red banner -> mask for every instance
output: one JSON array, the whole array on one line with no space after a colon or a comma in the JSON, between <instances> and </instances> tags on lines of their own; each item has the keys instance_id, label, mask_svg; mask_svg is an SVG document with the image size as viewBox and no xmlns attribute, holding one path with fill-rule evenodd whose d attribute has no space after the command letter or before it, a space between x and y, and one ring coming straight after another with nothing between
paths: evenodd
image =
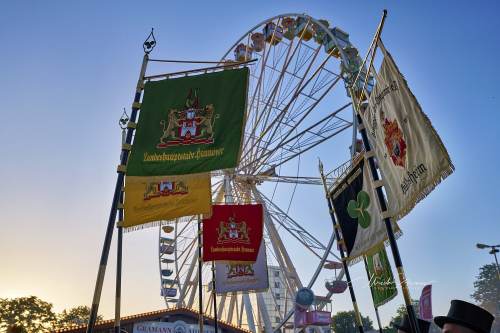
<instances>
[{"instance_id":1,"label":"red banner","mask_svg":"<svg viewBox=\"0 0 500 333\"><path fill-rule=\"evenodd\" d=\"M203 220L203 261L238 261L255 262L258 254L263 234L263 208L261 204L249 204L247 205L214 205L211 218Z\"/></svg>"},{"instance_id":2,"label":"red banner","mask_svg":"<svg viewBox=\"0 0 500 333\"><path fill-rule=\"evenodd\" d=\"M423 288L419 303L419 306L420 318L424 320L431 321L432 321L433 317L432 312L431 290L432 286L431 285L427 285Z\"/></svg>"}]
</instances>

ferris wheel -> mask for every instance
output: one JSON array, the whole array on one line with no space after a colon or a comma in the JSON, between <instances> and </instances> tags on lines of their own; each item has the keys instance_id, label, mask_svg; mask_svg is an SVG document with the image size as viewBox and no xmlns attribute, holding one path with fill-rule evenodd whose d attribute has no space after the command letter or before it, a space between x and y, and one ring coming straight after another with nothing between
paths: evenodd
<instances>
[{"instance_id":1,"label":"ferris wheel","mask_svg":"<svg viewBox=\"0 0 500 333\"><path fill-rule=\"evenodd\" d=\"M317 278L322 270L339 269L340 258L335 255L333 226L326 219L321 227L329 236L321 239L308 229L308 224L293 218L289 212L295 191L305 186L322 185L321 180L310 170L302 171L301 166L309 151L331 145L336 138L344 137L342 142L355 143L355 129L350 95L345 92L358 75L361 79L353 89L363 99L368 95L373 85L372 77L364 84L366 69L360 69L362 62L357 49L351 45L348 34L339 28L329 26L329 21L316 19L305 14L283 14L265 20L242 35L222 57L220 62L229 68L251 60L245 130L240 164L235 170L212 173L213 203L239 203L258 202L264 204L264 240L268 264L282 274L282 283L286 296L269 293L267 299L262 292L234 292L217 296L217 315L219 319L254 332L260 331L271 332L282 327L289 328L294 296L298 289L324 283ZM159 263L162 292L167 307L185 307L195 309L199 307L197 295L198 272L197 231L196 217L186 217L167 222L159 228ZM204 287L203 308L207 315L214 315L213 301L210 290L212 275L210 263L205 263L201 273ZM312 267L310 276L301 276L297 271L298 260L293 254L298 247L309 254L308 266ZM350 165L350 156L344 144L344 150L335 153L346 156L344 160L338 162L329 179L333 179ZM323 306L336 293L346 289L330 280L326 285ZM335 281L342 281L343 273L335 274ZM278 200L279 193L288 200Z\"/></svg>"}]
</instances>

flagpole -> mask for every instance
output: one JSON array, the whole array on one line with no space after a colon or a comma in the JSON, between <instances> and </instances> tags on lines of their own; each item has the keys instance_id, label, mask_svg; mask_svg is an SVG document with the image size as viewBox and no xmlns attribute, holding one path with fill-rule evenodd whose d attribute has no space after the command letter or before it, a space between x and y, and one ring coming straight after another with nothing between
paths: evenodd
<instances>
[{"instance_id":1,"label":"flagpole","mask_svg":"<svg viewBox=\"0 0 500 333\"><path fill-rule=\"evenodd\" d=\"M412 332L415 333L420 333L418 327L416 314L411 302L411 298L401 258L395 237L390 217L385 217L384 221L391 249L397 270L400 283ZM354 93L352 85L349 89L355 105L357 116L357 120L358 128L362 137L370 169L374 183L379 183L380 185L376 187L376 190L382 216L387 212L387 205L382 188L382 179L379 177L375 163L374 156L374 151L372 151L368 138L359 110L361 102ZM379 40L387 14L387 10L384 10L382 18L372 43L375 46L370 61L365 78L364 87L365 87L367 78L373 64ZM364 89L361 92L362 95Z\"/></svg>"},{"instance_id":2,"label":"flagpole","mask_svg":"<svg viewBox=\"0 0 500 333\"><path fill-rule=\"evenodd\" d=\"M339 229L340 227L337 223L334 214L334 212L327 186L326 182L326 178L323 171L323 165L321 161L319 161L319 169L322 181L324 188L330 215L333 224L335 235L341 256L341 259L343 266L349 290L351 299L355 313L356 322L360 333L364 333L364 331L361 317L357 303L351 279L347 262L342 245L343 241L340 237Z\"/></svg>"},{"instance_id":3,"label":"flagpole","mask_svg":"<svg viewBox=\"0 0 500 333\"><path fill-rule=\"evenodd\" d=\"M384 221L391 249L397 270L400 283L406 306L408 316L409 316L412 332L419 333L416 315L411 302L411 298L401 258L395 237L390 217L385 217ZM360 131L367 155L369 155L372 151L368 139L366 131L363 125L359 112L357 116ZM387 211L387 204L382 189L382 185L376 188L377 195L382 215L384 215ZM368 160L372 176L374 182L380 182L381 178L379 176L376 168L373 154Z\"/></svg>"},{"instance_id":4,"label":"flagpole","mask_svg":"<svg viewBox=\"0 0 500 333\"><path fill-rule=\"evenodd\" d=\"M373 292L371 288L371 278L369 274L367 262L365 256L363 256L364 263L367 274L370 290L371 295L374 306L375 311L378 325L380 333L383 333L382 325L381 324L379 315L378 308L379 307L375 306L375 302Z\"/></svg>"},{"instance_id":5,"label":"flagpole","mask_svg":"<svg viewBox=\"0 0 500 333\"><path fill-rule=\"evenodd\" d=\"M116 275L115 298L115 322L114 327L115 333L120 333L120 328L121 322L120 323L121 298L121 286L122 264L122 250L123 230L123 226L118 226L117 243L117 262ZM119 216L119 221L123 221L123 190L120 196L120 207L118 212Z\"/></svg>"},{"instance_id":6,"label":"flagpole","mask_svg":"<svg viewBox=\"0 0 500 333\"><path fill-rule=\"evenodd\" d=\"M148 61L149 53L152 49L150 47L148 52L145 47L145 54L144 54L137 85L130 119L127 125L127 133L124 144L122 144L122 151L120 163L117 169L118 176L116 182L108 221L105 236L94 292L89 319L85 333L91 333L93 332L97 316L104 279L107 266L114 227L116 220L118 203L121 195L124 182L124 178L134 130L136 126L137 113L140 108L140 103L143 87L144 78Z\"/></svg>"},{"instance_id":7,"label":"flagpole","mask_svg":"<svg viewBox=\"0 0 500 333\"><path fill-rule=\"evenodd\" d=\"M116 271L115 294L115 322L114 327L115 333L120 333L121 318L121 287L122 265L122 259L123 227L119 224L123 220L124 210L123 212L124 193L122 188L119 200L118 208L117 245L117 266ZM129 119L124 107L123 114L119 121L119 124L122 130L122 146L126 141L126 126ZM120 159L124 153L122 151Z\"/></svg>"},{"instance_id":8,"label":"flagpole","mask_svg":"<svg viewBox=\"0 0 500 333\"><path fill-rule=\"evenodd\" d=\"M204 319L203 312L203 300L202 291L203 293L202 286L202 241L201 220L200 215L198 215L198 276L199 310L199 333L203 333L203 323Z\"/></svg>"},{"instance_id":9,"label":"flagpole","mask_svg":"<svg viewBox=\"0 0 500 333\"><path fill-rule=\"evenodd\" d=\"M218 322L217 305L216 292L215 288L216 284L216 280L215 265L213 260L212 263L212 289L213 297L214 317L214 327L215 333L218 333Z\"/></svg>"}]
</instances>

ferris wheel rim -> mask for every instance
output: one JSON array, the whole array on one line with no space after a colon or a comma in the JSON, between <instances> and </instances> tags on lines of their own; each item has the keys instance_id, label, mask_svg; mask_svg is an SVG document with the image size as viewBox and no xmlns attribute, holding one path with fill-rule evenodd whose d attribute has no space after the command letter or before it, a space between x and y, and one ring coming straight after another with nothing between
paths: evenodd
<instances>
[{"instance_id":1,"label":"ferris wheel rim","mask_svg":"<svg viewBox=\"0 0 500 333\"><path fill-rule=\"evenodd\" d=\"M318 20L304 13L303 14L297 13L288 13L274 16L263 21L256 25L241 36L228 50L221 59L220 62L224 61L226 57L231 53L238 44L246 38L254 31L268 22L271 22L277 19L288 17L301 17L308 20L313 24L317 26L334 41L337 46L339 45L336 38L328 28L322 23ZM311 287L315 284L320 272L324 269L323 266L325 262L328 258L330 254L330 251L335 239L333 231L328 244L328 249L323 252L324 255L319 264L316 268L316 270L309 282L307 287ZM286 314L286 316L282 322L278 325L276 329L281 328L287 322L291 315L292 314ZM345 56L343 53L342 48L338 48L340 49L340 61L343 62L345 61ZM180 280L179 282L179 290L180 288ZM272 213L268 211L269 215ZM185 294L186 298L188 293ZM161 229L160 232L161 235ZM161 269L161 263L160 266Z\"/></svg>"},{"instance_id":2,"label":"ferris wheel rim","mask_svg":"<svg viewBox=\"0 0 500 333\"><path fill-rule=\"evenodd\" d=\"M272 132L269 137L270 140L275 140L277 131L285 131L285 139L290 137L293 131L299 129L298 125L303 126L303 120L307 118L309 113L317 107L317 104L309 105L304 108L304 100L296 111L294 106L299 94L303 94L302 90L308 85L315 76L318 79L317 73L325 70L336 77L335 82L330 81L324 95L314 95L320 91L318 89L307 98L314 100L319 97L318 104L322 99L340 80L345 83L345 78L327 69L325 65L332 55L329 52L327 57L316 69L312 75L309 73L310 67L306 69L304 76L297 86L292 89L289 94L295 89L290 100L288 96L281 100L286 103L285 110L276 116L271 117L270 124L267 117L262 123L261 115L266 113L269 114L274 107L268 105L269 101L274 99L276 91L273 91L264 98L269 98L264 107L254 106L256 113L261 113L257 119L253 119L254 123L254 127L245 135L245 139L242 145L243 146L242 159L244 158L244 164L235 169L236 172L242 172L248 175L249 167L254 176L265 170L262 168L272 168L285 163L321 143L322 142L316 142L307 147L304 151L300 151L287 158L279 157L274 153L287 145L294 144L307 146L306 141L299 141L304 132L310 132L310 129L301 129L292 136L292 140L280 141L278 145L269 150L267 148L276 142L272 141L264 143L263 137L270 132ZM246 38L249 39L251 33L260 27L277 19L288 17L293 17L302 18L307 20L307 25L311 25L320 28L323 35L328 37L334 44L340 53L337 57L339 58L341 65L345 62L345 54L337 39L327 26L320 21L305 13L285 13L268 18L255 25L241 36L225 53L219 62L225 61L229 53L234 50L236 46ZM324 132L329 136L324 140L329 139L352 126L354 135L354 116L352 123L336 115L351 104L350 102L345 105L340 107L329 114L322 121L315 124L314 126L323 126L327 124L331 121L341 121L335 124L336 128L335 133L330 129ZM289 117L292 109L294 120L298 120L298 124L291 126L290 130L286 130L282 121L285 117ZM289 60L287 54L283 68L286 69L290 64L295 52L299 48L309 39L302 40L301 36L297 45ZM251 149L247 149L247 143L254 140L264 157L256 158L255 153L259 152ZM256 86L253 95L251 109L257 93L260 88L261 82L256 77L261 77L265 71L263 67L261 71L255 78ZM263 122L265 127L264 135L255 140L256 125L263 126ZM264 53L259 55L260 59L265 67L270 50L266 53L264 48ZM274 90L276 90L281 83L291 79L284 79L282 73L276 82ZM316 56L323 45L320 41L314 55L311 64L315 61ZM289 51L292 49L292 44L286 44ZM250 109L247 115L247 121L250 121ZM302 81L307 77L309 77L303 85ZM319 89L324 89L328 85L324 85ZM312 50L311 46L304 45ZM318 135L316 139L322 136ZM310 58L305 61L309 62ZM265 55L266 59L262 59ZM289 111L290 104L292 106Z\"/></svg>"},{"instance_id":3,"label":"ferris wheel rim","mask_svg":"<svg viewBox=\"0 0 500 333\"><path fill-rule=\"evenodd\" d=\"M273 21L276 19L288 17L292 16L306 18L311 20L315 24L319 26L322 30L328 34L330 38L336 42L336 38L326 26L322 23L311 16L305 13L287 13L285 14L280 14L264 20L259 23L242 35L228 50L221 59L220 62L222 62L227 56L246 36L259 27L263 25L268 22ZM344 57L342 57L342 61L345 61Z\"/></svg>"}]
</instances>

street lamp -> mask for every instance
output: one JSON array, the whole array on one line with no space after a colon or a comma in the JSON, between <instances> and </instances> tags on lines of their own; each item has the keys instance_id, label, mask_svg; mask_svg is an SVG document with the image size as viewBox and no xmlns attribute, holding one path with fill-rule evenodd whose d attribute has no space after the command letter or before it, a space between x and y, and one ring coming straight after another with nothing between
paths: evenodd
<instances>
[{"instance_id":1,"label":"street lamp","mask_svg":"<svg viewBox=\"0 0 500 333\"><path fill-rule=\"evenodd\" d=\"M500 252L500 250L498 249L500 246L500 245L488 245L480 243L477 243L476 246L479 249L485 249L487 248L492 249L488 252L493 255L494 255L496 266L498 278L500 281L500 270L498 261L496 253Z\"/></svg>"}]
</instances>

